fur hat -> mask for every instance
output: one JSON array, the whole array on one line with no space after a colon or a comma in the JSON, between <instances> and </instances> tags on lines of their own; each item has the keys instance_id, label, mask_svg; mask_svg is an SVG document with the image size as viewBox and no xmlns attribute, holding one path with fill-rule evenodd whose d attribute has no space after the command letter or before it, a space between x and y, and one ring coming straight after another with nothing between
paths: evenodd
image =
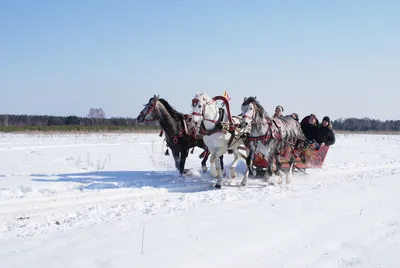
<instances>
[{"instance_id":1,"label":"fur hat","mask_svg":"<svg viewBox=\"0 0 400 268\"><path fill-rule=\"evenodd\" d=\"M323 121L329 122L327 123L330 124L330 118L327 116L326 115L323 119Z\"/></svg>"},{"instance_id":2,"label":"fur hat","mask_svg":"<svg viewBox=\"0 0 400 268\"><path fill-rule=\"evenodd\" d=\"M308 120L313 119L315 119L315 122L311 125L317 126L319 125L319 121L315 114L311 113L310 115L305 118L308 118Z\"/></svg>"}]
</instances>

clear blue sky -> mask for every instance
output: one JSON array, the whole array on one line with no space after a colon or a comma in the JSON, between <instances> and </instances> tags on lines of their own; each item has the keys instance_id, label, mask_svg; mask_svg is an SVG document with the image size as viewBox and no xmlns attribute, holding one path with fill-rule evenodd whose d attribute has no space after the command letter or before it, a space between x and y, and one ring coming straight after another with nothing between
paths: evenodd
<instances>
[{"instance_id":1,"label":"clear blue sky","mask_svg":"<svg viewBox=\"0 0 400 268\"><path fill-rule=\"evenodd\" d=\"M312 112L320 117L327 115L334 119L340 117L369 117L381 119L399 119L398 106L400 95L400 1L336 0L294 1L236 1L232 0L196 1L157 1L47 0L1 0L0 5L0 113L19 114L86 115L91 107L102 107L108 116L137 116L143 105L154 94L159 94L180 111L189 113L191 100L196 92L204 92L211 96L221 95L227 87L233 112L238 113L244 96L256 95L266 109L272 113L276 105L282 104L286 113L297 112L302 117Z\"/></svg>"}]
</instances>

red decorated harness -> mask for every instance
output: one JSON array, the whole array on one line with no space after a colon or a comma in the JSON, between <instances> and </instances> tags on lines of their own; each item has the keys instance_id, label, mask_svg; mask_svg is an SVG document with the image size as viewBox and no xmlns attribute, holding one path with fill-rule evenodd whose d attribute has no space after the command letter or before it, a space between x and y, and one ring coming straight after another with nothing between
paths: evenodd
<instances>
[{"instance_id":1,"label":"red decorated harness","mask_svg":"<svg viewBox=\"0 0 400 268\"><path fill-rule=\"evenodd\" d=\"M221 96L216 96L210 101L212 102L208 102L205 104L209 105L213 103L218 100L222 100L224 103L227 111L227 115L229 122L229 126L228 130L232 132L233 131L238 127L234 124L231 116L229 104L228 100L225 97ZM221 107L220 110L220 117L216 120L215 120L204 118L204 113L205 109L203 107L202 113L194 112L192 112L192 115L197 116L203 117L203 121L208 121L213 123L217 125L218 124L222 122L223 116L224 114L222 113L223 109ZM222 130L217 129L211 130L206 130L204 124L202 124L200 130L201 134L206 135L210 135L214 133L224 131ZM201 101L197 98L193 98L195 99L192 99L192 106L195 107Z\"/></svg>"}]
</instances>

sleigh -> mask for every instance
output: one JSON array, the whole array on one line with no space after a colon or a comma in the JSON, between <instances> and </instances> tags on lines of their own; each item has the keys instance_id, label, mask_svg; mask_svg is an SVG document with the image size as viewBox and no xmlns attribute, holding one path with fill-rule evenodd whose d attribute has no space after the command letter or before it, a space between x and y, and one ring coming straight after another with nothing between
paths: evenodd
<instances>
[{"instance_id":1,"label":"sleigh","mask_svg":"<svg viewBox=\"0 0 400 268\"><path fill-rule=\"evenodd\" d=\"M324 146L316 150L311 147L307 148L303 154L297 151L294 151L294 155L295 159L293 172L304 172L308 169L318 169L322 167L329 149L329 146ZM263 176L266 172L268 166L268 162L261 153L257 153L254 157L253 162L254 169L256 170L258 176ZM289 161L293 153L288 151L281 152L281 166L283 171L289 171Z\"/></svg>"}]
</instances>

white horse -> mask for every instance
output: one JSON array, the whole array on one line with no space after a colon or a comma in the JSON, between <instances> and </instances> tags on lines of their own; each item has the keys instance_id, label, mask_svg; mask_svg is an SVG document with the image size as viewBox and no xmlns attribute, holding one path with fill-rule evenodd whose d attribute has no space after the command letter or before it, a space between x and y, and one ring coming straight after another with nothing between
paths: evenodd
<instances>
[{"instance_id":1,"label":"white horse","mask_svg":"<svg viewBox=\"0 0 400 268\"><path fill-rule=\"evenodd\" d=\"M192 100L192 109L193 123L204 132L203 140L210 153L210 157L211 175L218 178L218 180L215 187L220 189L223 181L220 163L216 161L220 156L225 154L229 150L233 151L234 160L230 168L230 178L231 180L236 178L236 167L239 161L241 155L239 151L238 147L244 143L246 130L249 133L249 128L241 129L240 126L240 117L234 117L230 118L229 107L227 104L228 115L223 108L217 107L217 101L202 93L197 93ZM244 178L241 183L242 187L247 184L247 178Z\"/></svg>"}]
</instances>

